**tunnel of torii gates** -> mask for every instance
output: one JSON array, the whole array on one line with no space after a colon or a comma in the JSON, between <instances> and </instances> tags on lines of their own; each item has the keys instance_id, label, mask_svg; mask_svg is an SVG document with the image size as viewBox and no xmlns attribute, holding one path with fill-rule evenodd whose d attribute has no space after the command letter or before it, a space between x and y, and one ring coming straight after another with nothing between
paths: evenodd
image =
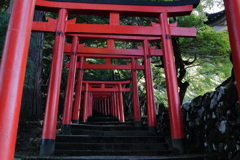
<instances>
[{"instance_id":1,"label":"tunnel of torii gates","mask_svg":"<svg viewBox=\"0 0 240 160\"><path fill-rule=\"evenodd\" d=\"M64 50L67 50L68 46L64 46L65 42L65 38L67 34L89 34L94 37L102 35L108 35L107 39L111 39L111 36L120 36L132 37L143 43L143 47L138 49L138 56L131 52L126 55L124 53L108 45L108 51L113 50L110 53L103 49L92 48L89 52L90 56L98 58L105 56L106 60L105 68L110 70L109 57L120 56L129 56L132 61L126 65L133 73L139 68L144 69L148 93L146 94L147 100L148 120L148 125L150 132L156 125L154 103L154 99L152 89L152 76L150 64L150 56L163 56L168 97L171 134L173 150L177 153L183 153L185 152L183 127L181 113L179 95L171 38L172 36L187 37L196 37L196 30L192 28L182 28L168 22L168 17L172 17L188 15L192 12L192 9L198 5L199 0L166 1L165 2L118 0L113 1L93 0L89 1L85 0L15 0L13 4L13 11L11 15L4 46L0 71L0 155L3 160L12 160L14 156L18 124L27 58L31 31L51 32L55 34L55 42L53 48L53 53L48 94L47 98L40 155L52 155L54 152L54 148L56 133L56 127L59 97L61 76ZM229 33L238 91L240 91L240 77L238 73L240 72L240 21L236 21L236 17L240 17L240 0L236 0L232 1L224 0ZM71 20L67 20L68 14L95 15L109 15L109 24L77 24L75 19ZM120 16L154 17L159 19L159 24L152 23L152 26L126 26L120 25L119 21ZM67 52L72 53L71 56L76 54L82 60L75 65L82 66L90 67L86 63L82 64L84 58L83 54L86 54L88 49L77 44L81 36L76 35L70 48ZM33 21L34 9L58 13L58 19L54 20L49 18L48 22L37 22ZM156 37L162 46L162 50L157 52L153 51L148 47L149 37ZM134 62L134 58L141 57L144 61L144 67ZM116 82L112 84L113 90L117 88L121 90L120 84ZM106 52L105 55L95 54L97 52ZM65 116L67 126L69 123L69 119ZM83 91L91 88L87 87L82 87ZM72 112L67 109L66 114L70 116L67 112ZM86 86L90 84L81 82ZM82 54L81 49L86 49ZM86 117L90 112L86 112ZM69 74L71 69L69 65ZM77 73L82 75L82 72ZM69 85L68 89L72 88ZM125 120L120 118L121 121ZM74 64L70 62L70 65Z\"/></svg>"},{"instance_id":2,"label":"tunnel of torii gates","mask_svg":"<svg viewBox=\"0 0 240 160\"><path fill-rule=\"evenodd\" d=\"M125 88L121 86L124 84L128 84L131 82L126 80L127 81L82 81L82 85L81 89L77 88L79 91L84 92L83 97L82 116L82 122L86 122L87 118L92 115L92 111L94 110L102 114L103 115L110 115L118 117L120 121L120 122L124 122L124 114L123 101L122 92L129 92L130 90L129 88ZM70 122L65 119L63 121L63 125L62 130L63 134L70 134L69 125L70 127L69 123ZM74 110L72 120L73 123L78 123L79 111L79 104ZM66 113L65 112L65 117L67 117ZM81 96L77 97L75 98L80 98Z\"/></svg>"}]
</instances>

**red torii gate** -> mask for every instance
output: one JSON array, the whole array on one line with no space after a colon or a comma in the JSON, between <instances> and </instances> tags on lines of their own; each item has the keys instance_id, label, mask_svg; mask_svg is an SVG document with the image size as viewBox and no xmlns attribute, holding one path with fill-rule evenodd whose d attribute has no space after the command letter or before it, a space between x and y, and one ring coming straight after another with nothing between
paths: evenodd
<instances>
[{"instance_id":1,"label":"red torii gate","mask_svg":"<svg viewBox=\"0 0 240 160\"><path fill-rule=\"evenodd\" d=\"M155 47L148 47L148 50L144 52L143 47L138 47L138 49L118 49L114 48L114 40L125 41L136 41L141 42L145 40L148 41L153 41L160 40L160 37L144 37L136 36L102 35L82 35L77 34L68 36L73 36L73 44L66 44L64 51L67 55L71 56L70 63L65 67L69 67L69 77L68 81L72 81L70 85L67 85L67 92L65 102L72 101L72 93L74 89L74 85L71 85L75 78L75 74L74 76L76 65L79 70L78 82L82 81L81 80L83 69L116 69L131 70L132 72L133 91L134 117L134 122L135 126L140 126L141 122L139 104L137 82L137 77L136 70L145 70L145 73L148 73L151 68L150 63L143 65L136 63L136 59L144 59L144 61L151 61L146 57L157 56L162 56L162 50L158 49L155 49ZM107 48L84 47L84 44L80 44L78 45L74 43L77 37L81 39L90 39L107 40ZM148 97L147 102L148 110L148 124L151 131L156 125L155 111L154 105L154 101ZM86 58L106 58L106 63L101 65L95 64L88 64L87 62L83 63L83 59ZM110 64L111 58L118 59L129 59L132 61L124 65L114 65ZM153 89L152 84L147 83L146 88L147 88L147 92L153 94ZM65 103L68 110L71 110L72 103ZM77 63L76 59L77 55L79 57L84 57L84 58L80 58L80 62ZM151 79L147 82L152 82L151 76L145 76ZM77 98L76 103L79 107L79 101ZM73 52L73 47L77 48ZM68 90L72 90L69 93ZM79 85L77 88L82 86ZM77 90L77 95L79 94ZM81 96L76 96L78 98Z\"/></svg>"},{"instance_id":2,"label":"red torii gate","mask_svg":"<svg viewBox=\"0 0 240 160\"><path fill-rule=\"evenodd\" d=\"M14 3L14 8L17 14L12 14L12 24L10 21L10 25L13 29L13 19L18 19L20 27L24 27L22 34L29 34L31 30L28 24L31 20L33 15L34 4L36 4L36 9L50 11L58 11L58 21L40 22L33 22L33 31L39 31L52 32L56 33L55 44L53 50L53 59L49 85L49 90L47 100L45 116L45 121L50 123L44 123L40 155L49 155L53 154L55 141L56 131L55 132L57 115L62 63L64 43L66 33L80 33L126 35L135 35L154 36L161 37L161 40L164 54L165 68L169 68L166 72L168 91L168 96L172 95L169 101L173 149L180 153L185 152L183 127L181 118L180 103L178 91L175 66L171 41L171 36L195 36L195 29L174 27L168 24L168 16L180 16L189 14L193 8L193 4L190 4L185 1L184 3L172 2L173 3L178 3L179 6L167 6L169 5L161 6L162 2L156 2L157 6L144 6L137 4L130 5L124 4L124 8L121 4L98 4L63 2L55 2L44 0L31 1L32 3L27 2L27 0L21 0ZM17 50L13 51L16 55L21 56L21 58L15 58L11 57L14 61L9 62L7 54L6 55L1 66L1 73L2 77L7 77L7 82L1 79L1 86L6 86L5 88L1 87L1 93L5 90L9 91L7 95L12 98L9 94L18 95L19 98L22 93L23 77L25 70L26 60L26 50L29 39L29 35L21 40L27 45L22 51L22 47L15 47L21 51L21 54L17 54ZM93 14L110 14L110 25L81 24L75 24L75 20L66 21L68 13ZM161 25L155 25L150 27L142 26L123 26L119 25L120 14L126 16L141 16L154 17L158 18ZM17 121L19 113L20 101L13 105L13 100L8 101L8 98L3 98L3 106L7 106L11 104L12 108L8 108L7 115L13 115L12 111L18 116L11 116L12 121L18 122ZM2 142L7 146L4 150L14 146L17 126L7 130L10 136L6 136L13 139L13 141L7 138ZM22 68L15 71L16 74L9 74L8 67L11 66L14 68L16 62ZM21 75L10 84L8 80L11 79L11 76ZM143 42L144 52L148 52L147 46L148 44L146 40ZM7 89L7 87L14 86L19 83L20 88L14 89ZM148 67L150 62L149 57L143 56L148 59L145 63ZM153 94L147 94L147 99L153 99ZM150 79L146 79L150 84L152 83L148 72L146 76ZM13 152L8 152L5 156L13 155ZM5 48L11 45L7 40ZM20 34L16 34L17 39L22 36ZM19 41L14 41L13 45L17 45ZM1 126L5 127L9 126L4 123ZM195 5L200 0L194 0ZM11 33L6 37L11 39ZM22 8L18 10L17 5L21 6ZM24 22L24 18L28 18L26 23ZM18 111L15 111L14 107L18 107ZM6 63L7 61L9 66L7 66ZM24 14L26 11L28 15ZM19 28L16 28L17 32ZM18 98L13 98L17 100Z\"/></svg>"},{"instance_id":3,"label":"red torii gate","mask_svg":"<svg viewBox=\"0 0 240 160\"><path fill-rule=\"evenodd\" d=\"M14 152L17 132L18 120L20 109L24 76L26 68L27 53L28 49L31 30L51 32L56 33L50 84L47 105L51 111L56 113L57 111L61 74L63 45L65 37L65 33L69 32L80 33L90 33L136 35L161 36L163 45L163 52L168 53L164 60L169 63L164 66L170 68L169 73L165 73L167 77L174 77L171 79L167 79L168 86L172 86L169 95L172 95L173 100L169 102L169 106L179 106L175 76L174 64L170 36L182 36L181 29L176 27L172 28L168 25L167 16L180 16L189 14L194 6L185 2L185 6L142 6L133 2L129 5L115 4L100 4L98 0L98 4L63 2L53 2L45 0L16 0L13 5L13 12L11 15L4 48L0 73L0 118L1 116L0 125L1 128L0 133L0 153L2 159L11 160L14 156ZM226 12L230 35L234 65L237 83L238 92L240 92L240 77L238 73L240 66L240 50L239 46L240 30L240 23L235 21L236 17L240 17L240 0L230 1L225 0ZM74 24L74 21L65 21L68 13L101 14L110 14L112 25L106 25ZM158 17L160 22L161 26L148 27L130 26L119 26L119 14L130 16L141 16ZM36 9L57 12L59 13L58 22L33 22L33 29L32 26L33 12L36 4ZM42 146L44 154L52 154L54 149L54 141L56 133L55 131L43 136ZM179 147L174 145L179 144L185 139L181 128L180 132L172 133L173 144L173 148L182 151ZM52 127L56 129L56 114L52 115L46 114L45 118L52 116L52 123L47 127L43 127L45 131ZM172 119L180 116L173 114L170 108ZM182 1L176 1L175 4L180 4ZM198 3L194 0L194 5ZM94 31L95 27L99 29ZM186 33L189 30L185 29ZM178 30L180 34L177 35Z\"/></svg>"},{"instance_id":4,"label":"red torii gate","mask_svg":"<svg viewBox=\"0 0 240 160\"><path fill-rule=\"evenodd\" d=\"M104 115L112 115L116 117L120 120L120 113L118 109L120 108L116 106L115 103L115 101L117 105L117 98L114 97L114 93L108 92L110 93L105 93L101 92L97 93L97 92L93 94L93 110L94 110ZM104 103L106 105L101 105ZM112 108L110 108L110 106L111 104Z\"/></svg>"},{"instance_id":5,"label":"red torii gate","mask_svg":"<svg viewBox=\"0 0 240 160\"><path fill-rule=\"evenodd\" d=\"M114 99L115 104L114 107L119 109L116 113L115 115L119 118L120 122L124 122L124 116L123 105L122 92L128 92L131 90L126 88L122 87L123 84L129 84L130 82L129 80L121 81L82 81L82 77L78 77L78 81L80 81L80 79L83 86L81 87L76 88L76 92L75 101L79 101L79 105L74 105L73 114L72 116L72 106L65 103L63 115L62 126L62 133L65 134L70 134L71 132L71 120L78 123L80 106L81 102L81 92L84 92L84 100L83 109L82 122L86 122L88 116L91 116L92 108L92 102L91 98L93 97L92 94L97 92L97 93L101 92L101 94L103 93L112 94L113 92ZM69 89L69 83L68 82L67 89L65 98L65 102L67 101L68 102L73 99L72 94L71 95L67 95L67 93L71 93L75 90L73 88ZM70 71L69 70L68 81L72 75ZM71 81L75 81L75 79L71 79ZM139 112L139 119L140 117L140 110ZM71 104L73 103L68 103Z\"/></svg>"},{"instance_id":6,"label":"red torii gate","mask_svg":"<svg viewBox=\"0 0 240 160\"><path fill-rule=\"evenodd\" d=\"M83 85L84 83L82 90L83 91L87 94L88 92L91 93L99 98L99 95L101 98L104 93L106 97L106 94L110 95L112 94L118 98L114 98L114 102L115 101L117 106L116 107L115 105L116 109L120 109L116 112L119 114L117 114L120 121L121 122L125 122L124 117L123 103L122 92L129 92L130 90L129 88L125 88L121 86L124 84L128 84L130 83L129 79L128 81L83 81ZM88 104L84 104L83 109L83 122L86 122L87 116L92 114L88 114L84 112L84 108L88 107ZM85 94L85 98L86 96ZM86 101L86 97L85 99ZM99 94L100 93L102 94Z\"/></svg>"}]
</instances>

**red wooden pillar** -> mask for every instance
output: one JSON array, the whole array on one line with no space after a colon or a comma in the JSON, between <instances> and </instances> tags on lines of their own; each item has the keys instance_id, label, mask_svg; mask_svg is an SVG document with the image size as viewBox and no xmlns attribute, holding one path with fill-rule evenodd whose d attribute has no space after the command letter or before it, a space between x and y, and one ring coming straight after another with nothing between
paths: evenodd
<instances>
[{"instance_id":1,"label":"red wooden pillar","mask_svg":"<svg viewBox=\"0 0 240 160\"><path fill-rule=\"evenodd\" d=\"M103 116L104 114L104 112L102 104L102 100L99 100L100 112Z\"/></svg>"},{"instance_id":2,"label":"red wooden pillar","mask_svg":"<svg viewBox=\"0 0 240 160\"><path fill-rule=\"evenodd\" d=\"M94 108L97 112L97 102L94 98Z\"/></svg>"},{"instance_id":3,"label":"red wooden pillar","mask_svg":"<svg viewBox=\"0 0 240 160\"><path fill-rule=\"evenodd\" d=\"M108 100L109 114L113 116L113 109L112 111L113 107L111 105L111 96L107 97L110 98Z\"/></svg>"},{"instance_id":4,"label":"red wooden pillar","mask_svg":"<svg viewBox=\"0 0 240 160\"><path fill-rule=\"evenodd\" d=\"M95 100L96 110L98 113L99 111L98 100Z\"/></svg>"},{"instance_id":5,"label":"red wooden pillar","mask_svg":"<svg viewBox=\"0 0 240 160\"><path fill-rule=\"evenodd\" d=\"M136 62L135 58L133 58L131 59L132 67L132 90L133 100L133 104L134 120L134 126L136 127L140 127L141 125L140 109L139 100L138 92L137 79L137 70L135 68Z\"/></svg>"},{"instance_id":6,"label":"red wooden pillar","mask_svg":"<svg viewBox=\"0 0 240 160\"><path fill-rule=\"evenodd\" d=\"M112 93L111 96L111 102L112 112L113 116L116 116L117 117L116 111L115 107L116 109L115 104L114 93Z\"/></svg>"},{"instance_id":7,"label":"red wooden pillar","mask_svg":"<svg viewBox=\"0 0 240 160\"><path fill-rule=\"evenodd\" d=\"M108 113L107 103L106 99L104 99L104 103L105 111L105 115L109 114Z\"/></svg>"},{"instance_id":8,"label":"red wooden pillar","mask_svg":"<svg viewBox=\"0 0 240 160\"><path fill-rule=\"evenodd\" d=\"M170 32L170 28L168 22L168 17L167 13L162 13L159 18L161 26L162 32L162 46L163 52L164 64L166 79L166 84L168 97L168 101L170 118L170 123L171 133L173 152L178 153L186 153L185 143L185 138L184 134L182 116L180 104L180 99L178 91L177 75L175 66L174 57Z\"/></svg>"},{"instance_id":9,"label":"red wooden pillar","mask_svg":"<svg viewBox=\"0 0 240 160\"><path fill-rule=\"evenodd\" d=\"M6 160L10 160L14 159L14 155L16 140L20 110L22 94L27 58L33 17L35 4L35 0L30 1L28 0L19 0L13 2L13 11L11 15L8 28L3 51L1 68L0 73L0 155L1 159Z\"/></svg>"},{"instance_id":10,"label":"red wooden pillar","mask_svg":"<svg viewBox=\"0 0 240 160\"><path fill-rule=\"evenodd\" d=\"M88 83L86 83L85 86L84 100L83 111L82 118L82 122L86 122L88 117L88 99L89 95L88 88Z\"/></svg>"},{"instance_id":11,"label":"red wooden pillar","mask_svg":"<svg viewBox=\"0 0 240 160\"><path fill-rule=\"evenodd\" d=\"M62 133L65 134L70 134L71 130L71 125L72 111L73 97L75 81L76 70L77 58L76 54L77 52L77 48L79 41L78 37L76 36L74 36L72 40L72 46L71 50L72 53L70 57L70 63L68 75L66 90L64 105L63 117L62 124Z\"/></svg>"},{"instance_id":12,"label":"red wooden pillar","mask_svg":"<svg viewBox=\"0 0 240 160\"><path fill-rule=\"evenodd\" d=\"M107 110L106 103L106 99L103 99L104 111L104 115L107 115Z\"/></svg>"},{"instance_id":13,"label":"red wooden pillar","mask_svg":"<svg viewBox=\"0 0 240 160\"><path fill-rule=\"evenodd\" d=\"M143 42L144 56L144 71L145 77L146 93L147 111L148 129L150 133L156 133L156 115L154 99L154 94L152 78L151 60L149 55L149 45L148 40L144 40Z\"/></svg>"},{"instance_id":14,"label":"red wooden pillar","mask_svg":"<svg viewBox=\"0 0 240 160\"><path fill-rule=\"evenodd\" d=\"M87 105L87 117L89 117L90 113L90 95L91 97L90 92L88 92L88 98L87 102L88 100Z\"/></svg>"},{"instance_id":15,"label":"red wooden pillar","mask_svg":"<svg viewBox=\"0 0 240 160\"><path fill-rule=\"evenodd\" d=\"M93 100L92 97L92 93L90 93L89 104L89 116L92 116L93 105L92 100Z\"/></svg>"},{"instance_id":16,"label":"red wooden pillar","mask_svg":"<svg viewBox=\"0 0 240 160\"><path fill-rule=\"evenodd\" d=\"M77 78L77 82L76 91L74 103L73 115L72 120L73 123L77 123L78 125L79 121L79 117L81 104L81 99L82 85L83 69L82 69L84 61L84 57L80 57L79 66L79 68Z\"/></svg>"},{"instance_id":17,"label":"red wooden pillar","mask_svg":"<svg viewBox=\"0 0 240 160\"><path fill-rule=\"evenodd\" d=\"M105 115L107 115L108 111L107 108L108 110L107 106L107 103L105 98L104 100L105 111Z\"/></svg>"},{"instance_id":18,"label":"red wooden pillar","mask_svg":"<svg viewBox=\"0 0 240 160\"><path fill-rule=\"evenodd\" d=\"M96 110L95 101L93 98L93 110Z\"/></svg>"},{"instance_id":19,"label":"red wooden pillar","mask_svg":"<svg viewBox=\"0 0 240 160\"><path fill-rule=\"evenodd\" d=\"M115 92L115 98L116 104L117 116L120 122L121 117L120 112L120 107L119 102L120 104L119 99L119 93L117 92Z\"/></svg>"},{"instance_id":20,"label":"red wooden pillar","mask_svg":"<svg viewBox=\"0 0 240 160\"><path fill-rule=\"evenodd\" d=\"M100 100L96 100L96 104L97 112L99 112L100 114L99 101Z\"/></svg>"},{"instance_id":21,"label":"red wooden pillar","mask_svg":"<svg viewBox=\"0 0 240 160\"><path fill-rule=\"evenodd\" d=\"M110 115L109 100L107 99L106 98L107 110L108 111L107 114Z\"/></svg>"},{"instance_id":22,"label":"red wooden pillar","mask_svg":"<svg viewBox=\"0 0 240 160\"><path fill-rule=\"evenodd\" d=\"M120 122L125 122L124 111L123 100L121 88L122 87L120 83L118 86L119 92L118 91L119 100L119 104L120 118Z\"/></svg>"},{"instance_id":23,"label":"red wooden pillar","mask_svg":"<svg viewBox=\"0 0 240 160\"><path fill-rule=\"evenodd\" d=\"M109 104L111 108L111 115L115 116L114 109L113 97L113 93L111 93L110 100Z\"/></svg>"},{"instance_id":24,"label":"red wooden pillar","mask_svg":"<svg viewBox=\"0 0 240 160\"><path fill-rule=\"evenodd\" d=\"M100 112L103 116L102 102L102 100L99 100L99 104Z\"/></svg>"},{"instance_id":25,"label":"red wooden pillar","mask_svg":"<svg viewBox=\"0 0 240 160\"><path fill-rule=\"evenodd\" d=\"M50 77L46 107L44 121L42 136L42 140L40 152L40 155L51 155L55 152L54 151L56 132L56 127L57 117L58 107L60 88L61 78L62 68L63 56L65 37L65 30L66 22L68 11L65 9L60 9L59 12L56 31L54 47L53 48L53 55L51 69Z\"/></svg>"},{"instance_id":26,"label":"red wooden pillar","mask_svg":"<svg viewBox=\"0 0 240 160\"><path fill-rule=\"evenodd\" d=\"M119 119L120 119L118 115L118 107L117 102L118 104L117 100L116 93L115 91L113 94L113 99L115 110L115 116Z\"/></svg>"},{"instance_id":27,"label":"red wooden pillar","mask_svg":"<svg viewBox=\"0 0 240 160\"><path fill-rule=\"evenodd\" d=\"M101 111L100 100L97 100L98 106L98 112L101 113Z\"/></svg>"},{"instance_id":28,"label":"red wooden pillar","mask_svg":"<svg viewBox=\"0 0 240 160\"><path fill-rule=\"evenodd\" d=\"M235 0L229 1L231 0L224 0L226 17L227 21L229 35L232 53L232 57L234 68L235 76L237 85L238 95L238 99L240 103L240 19L239 21L240 15L240 0Z\"/></svg>"},{"instance_id":29,"label":"red wooden pillar","mask_svg":"<svg viewBox=\"0 0 240 160\"><path fill-rule=\"evenodd\" d=\"M113 115L111 113L110 103L109 96L107 100L108 113L109 115Z\"/></svg>"}]
</instances>

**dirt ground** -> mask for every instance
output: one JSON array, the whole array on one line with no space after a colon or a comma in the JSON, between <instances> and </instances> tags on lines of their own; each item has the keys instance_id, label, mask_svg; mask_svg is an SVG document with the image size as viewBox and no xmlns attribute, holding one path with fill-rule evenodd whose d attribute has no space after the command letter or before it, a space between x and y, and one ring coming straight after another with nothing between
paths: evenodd
<instances>
[{"instance_id":1,"label":"dirt ground","mask_svg":"<svg viewBox=\"0 0 240 160\"><path fill-rule=\"evenodd\" d=\"M42 122L40 121L33 121L35 122L30 121L26 121L22 122L20 120L19 124L17 138L15 153L15 156L27 156L38 155L39 153L40 148L40 144L42 129Z\"/></svg>"}]
</instances>

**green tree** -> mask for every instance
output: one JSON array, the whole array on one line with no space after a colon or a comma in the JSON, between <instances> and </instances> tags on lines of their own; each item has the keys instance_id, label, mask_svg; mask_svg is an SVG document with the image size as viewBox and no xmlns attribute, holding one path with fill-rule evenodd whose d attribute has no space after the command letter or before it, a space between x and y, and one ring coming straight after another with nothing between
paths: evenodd
<instances>
[{"instance_id":1,"label":"green tree","mask_svg":"<svg viewBox=\"0 0 240 160\"><path fill-rule=\"evenodd\" d=\"M187 98L192 98L195 96L214 90L219 84L226 79L231 75L231 71L232 65L230 61L230 47L229 43L228 34L226 31L217 33L210 27L204 24L204 22L206 19L205 15L199 14L191 14L190 16L177 18L178 23L179 21L179 26L185 27L189 27L193 26L197 28L197 38L181 38L178 40L179 42L180 51L182 56L183 62L188 62L192 60L195 63L190 63L190 65L185 65L186 75L183 80L189 82L190 86L187 94Z\"/></svg>"}]
</instances>

